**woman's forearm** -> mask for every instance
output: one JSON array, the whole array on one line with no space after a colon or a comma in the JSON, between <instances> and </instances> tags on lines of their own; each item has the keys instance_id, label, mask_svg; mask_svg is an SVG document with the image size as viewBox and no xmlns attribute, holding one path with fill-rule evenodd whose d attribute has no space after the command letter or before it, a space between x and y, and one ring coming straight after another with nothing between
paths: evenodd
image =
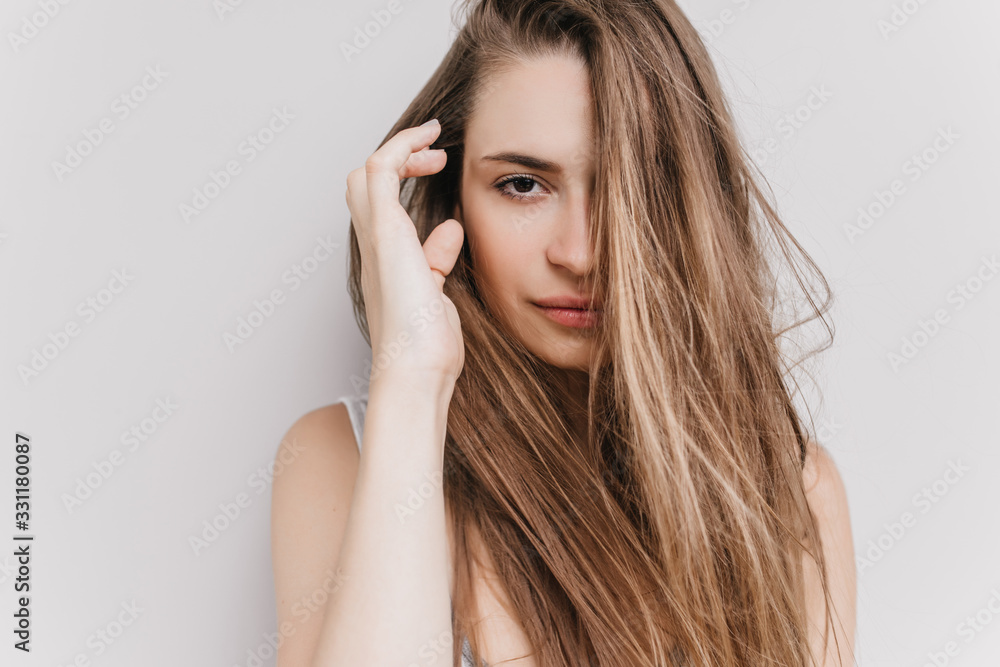
<instances>
[{"instance_id":1,"label":"woman's forearm","mask_svg":"<svg viewBox=\"0 0 1000 667\"><path fill-rule=\"evenodd\" d=\"M358 665L450 665L453 640L451 634L450 565L442 486L443 453L448 409L454 385L452 381L398 375L381 378L370 387L359 467L337 565L345 577L328 604L312 667L354 667ZM410 508L411 492L422 501Z\"/></svg>"}]
</instances>

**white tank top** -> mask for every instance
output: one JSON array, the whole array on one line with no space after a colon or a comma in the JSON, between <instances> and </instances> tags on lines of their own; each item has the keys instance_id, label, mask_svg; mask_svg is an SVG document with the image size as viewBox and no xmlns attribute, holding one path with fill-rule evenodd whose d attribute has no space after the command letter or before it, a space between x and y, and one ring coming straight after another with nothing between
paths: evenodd
<instances>
[{"instance_id":1,"label":"white tank top","mask_svg":"<svg viewBox=\"0 0 1000 667\"><path fill-rule=\"evenodd\" d=\"M347 409L359 451L361 450L363 429L368 399L368 393L361 396L342 396L334 402L342 402ZM467 638L463 638L462 657L462 667L474 667L469 643ZM481 663L482 667L490 667L484 659Z\"/></svg>"}]
</instances>

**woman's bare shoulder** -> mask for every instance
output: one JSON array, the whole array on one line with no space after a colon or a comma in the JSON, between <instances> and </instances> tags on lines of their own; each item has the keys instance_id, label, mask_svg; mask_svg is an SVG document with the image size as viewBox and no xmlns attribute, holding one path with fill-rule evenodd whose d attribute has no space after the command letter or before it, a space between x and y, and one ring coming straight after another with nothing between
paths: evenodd
<instances>
[{"instance_id":1,"label":"woman's bare shoulder","mask_svg":"<svg viewBox=\"0 0 1000 667\"><path fill-rule=\"evenodd\" d=\"M347 406L342 402L336 402L307 411L295 421L288 430L282 442L283 446L287 440L296 438L325 441L330 442L339 435L343 435L345 431L353 437Z\"/></svg>"},{"instance_id":2,"label":"woman's bare shoulder","mask_svg":"<svg viewBox=\"0 0 1000 667\"><path fill-rule=\"evenodd\" d=\"M293 516L302 517L302 512L316 510L315 501L324 500L331 502L338 498L349 498L348 487L352 486L359 461L359 453L348 411L343 403L338 402L312 410L304 414L293 423L280 442L275 457L275 471L272 492L272 512L280 515L284 510Z\"/></svg>"},{"instance_id":3,"label":"woman's bare shoulder","mask_svg":"<svg viewBox=\"0 0 1000 667\"><path fill-rule=\"evenodd\" d=\"M352 478L359 459L358 448L347 408L343 403L339 402L311 410L300 417L291 425L278 446L275 457L275 476L273 492L292 492L303 483L307 483L312 491L320 492L329 487L330 483Z\"/></svg>"},{"instance_id":4,"label":"woman's bare shoulder","mask_svg":"<svg viewBox=\"0 0 1000 667\"><path fill-rule=\"evenodd\" d=\"M309 664L319 638L326 606L315 601L325 599L337 580L335 565L346 526L359 460L359 454L347 409L343 403L335 403L306 412L291 425L278 447L275 458L275 473L272 488L271 526L271 547L278 625L286 639L278 648L278 667Z\"/></svg>"},{"instance_id":5,"label":"woman's bare shoulder","mask_svg":"<svg viewBox=\"0 0 1000 667\"><path fill-rule=\"evenodd\" d=\"M834 618L827 620L821 577L815 560L803 554L806 591L806 602L810 617L810 643L813 654L823 665L846 667L854 664L854 648L856 621L857 576L848 499L845 485L837 466L825 447L811 440L808 446L803 481L809 506L816 519L825 559ZM822 647L822 629L828 620L832 620L833 631L826 647Z\"/></svg>"}]
</instances>

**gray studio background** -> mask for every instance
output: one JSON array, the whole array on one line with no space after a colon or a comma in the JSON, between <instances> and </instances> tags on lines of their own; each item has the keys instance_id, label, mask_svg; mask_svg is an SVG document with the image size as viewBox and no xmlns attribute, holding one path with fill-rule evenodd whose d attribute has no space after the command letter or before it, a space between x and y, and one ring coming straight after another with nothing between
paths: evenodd
<instances>
[{"instance_id":1,"label":"gray studio background","mask_svg":"<svg viewBox=\"0 0 1000 667\"><path fill-rule=\"evenodd\" d=\"M16 431L32 437L32 653L16 652L8 629L0 655L2 665L139 665L274 665L266 637L276 631L269 542L269 465L284 431L302 414L354 391L370 354L355 326L345 286L348 213L344 198L346 174L362 163L441 60L454 34L448 0L400 0L389 22L349 59L342 51L390 2L218 0L160 2L13 0L0 9L0 434L0 516L8 518L0 532L0 610L9 629L14 607L13 446ZM1000 5L980 0L803 2L796 0L688 0L682 4L711 44L747 139L774 188L787 224L819 263L837 294L835 347L814 366L818 434L839 464L849 495L859 567L858 657L862 665L995 665L1000 655L1000 460L996 422L1000 237L995 206ZM190 541L240 496L240 516L199 549ZM283 298L237 345L228 335L278 288Z\"/></svg>"}]
</instances>

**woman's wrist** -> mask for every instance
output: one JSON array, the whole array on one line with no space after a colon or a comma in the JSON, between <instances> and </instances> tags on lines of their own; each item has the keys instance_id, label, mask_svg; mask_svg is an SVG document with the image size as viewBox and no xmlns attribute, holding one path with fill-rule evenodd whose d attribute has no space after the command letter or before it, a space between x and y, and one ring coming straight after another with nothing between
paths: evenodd
<instances>
[{"instance_id":1,"label":"woman's wrist","mask_svg":"<svg viewBox=\"0 0 1000 667\"><path fill-rule=\"evenodd\" d=\"M397 465L405 461L409 470L440 471L443 464L443 450L447 433L448 413L455 383L441 374L407 373L396 372L380 377L369 386L364 447L375 462L386 456Z\"/></svg>"},{"instance_id":2,"label":"woman's wrist","mask_svg":"<svg viewBox=\"0 0 1000 667\"><path fill-rule=\"evenodd\" d=\"M394 399L418 402L429 402L446 407L450 402L455 384L455 378L441 372L425 370L416 370L400 368L393 368L383 372L369 383L369 402L377 395L391 395Z\"/></svg>"}]
</instances>

